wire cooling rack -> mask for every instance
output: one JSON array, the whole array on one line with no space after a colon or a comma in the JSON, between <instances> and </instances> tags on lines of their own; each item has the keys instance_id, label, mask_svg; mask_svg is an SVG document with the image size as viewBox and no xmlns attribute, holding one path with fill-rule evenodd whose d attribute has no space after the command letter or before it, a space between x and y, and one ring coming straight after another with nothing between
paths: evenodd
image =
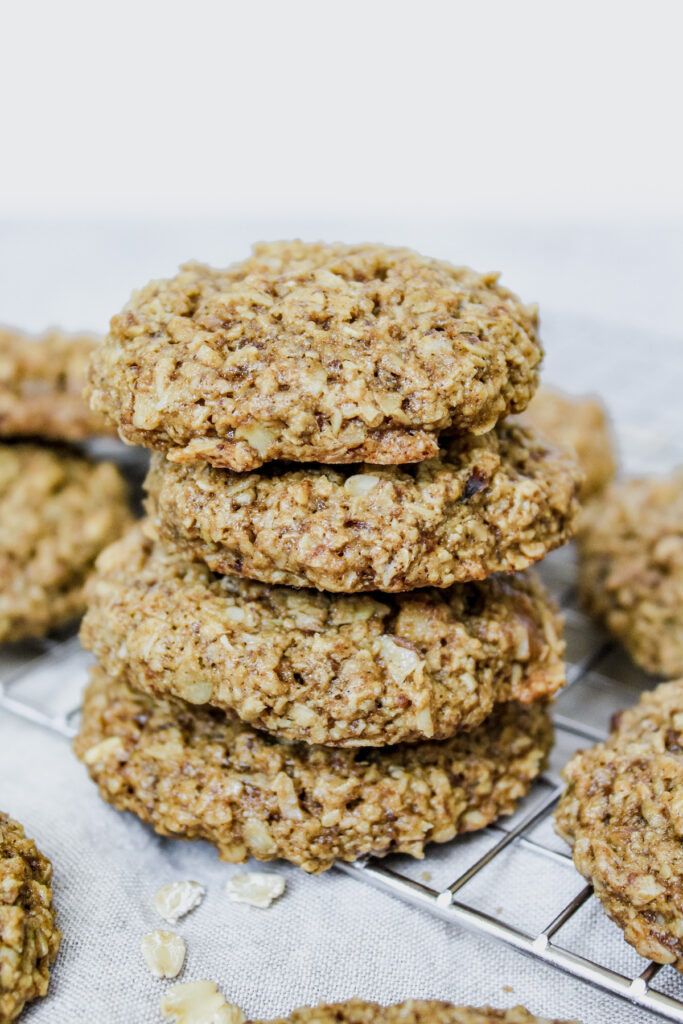
<instances>
[{"instance_id":1,"label":"wire cooling rack","mask_svg":"<svg viewBox=\"0 0 683 1024\"><path fill-rule=\"evenodd\" d=\"M643 961L621 939L621 933L606 917L573 865L568 849L552 832L551 818L563 787L558 773L576 749L600 741L607 734L613 713L634 703L643 689L652 685L575 605L573 552L571 546L551 555L538 569L564 610L569 684L555 706L556 743L549 768L514 815L479 832L442 845L432 844L422 862L405 857L367 858L352 864L338 864L338 869L360 881L377 887L457 926L501 942L541 962L668 1019L683 1024L683 978L671 968ZM82 693L91 660L72 633L34 643L5 647L0 656L0 707L70 739L76 734Z\"/></svg>"}]
</instances>

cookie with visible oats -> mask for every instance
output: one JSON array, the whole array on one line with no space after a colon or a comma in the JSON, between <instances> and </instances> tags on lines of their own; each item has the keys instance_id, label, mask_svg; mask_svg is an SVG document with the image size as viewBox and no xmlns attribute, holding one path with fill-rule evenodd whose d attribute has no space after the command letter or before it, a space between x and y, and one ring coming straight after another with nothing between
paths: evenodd
<instances>
[{"instance_id":1,"label":"cookie with visible oats","mask_svg":"<svg viewBox=\"0 0 683 1024\"><path fill-rule=\"evenodd\" d=\"M119 809L132 811L162 835L206 840L216 845L221 859L232 862L284 858L312 873L327 869L338 859L351 861L363 855L399 852L420 858L427 843L448 841L459 833L480 829L502 814L510 814L543 768L552 743L552 726L547 705L500 704L479 728L442 742L431 741L380 748L339 749L279 740L208 707L194 707L175 699L159 700L137 692L97 667L85 695L81 731L74 748L98 785L102 797Z\"/></svg>"},{"instance_id":2,"label":"cookie with visible oats","mask_svg":"<svg viewBox=\"0 0 683 1024\"><path fill-rule=\"evenodd\" d=\"M564 682L562 627L556 608L539 582L531 576L501 577L442 590L424 590L402 595L334 595L263 584L211 573L203 564L190 562L145 538L139 526L100 556L97 573L88 587L88 608L80 636L109 674L156 696L175 695L198 705L208 704L237 713L243 720L286 739L340 746L379 745L430 738L444 739L458 730L476 727L499 702L514 700L529 702L550 697Z\"/></svg>"},{"instance_id":3,"label":"cookie with visible oats","mask_svg":"<svg viewBox=\"0 0 683 1024\"><path fill-rule=\"evenodd\" d=\"M641 478L614 484L588 505L582 514L579 542L579 581L581 598L587 610L598 618L623 644L636 663L647 672L672 677L683 673L683 471L682 467L666 478Z\"/></svg>"},{"instance_id":4,"label":"cookie with visible oats","mask_svg":"<svg viewBox=\"0 0 683 1024\"><path fill-rule=\"evenodd\" d=\"M104 417L90 409L82 394L86 382L88 361L101 341L88 334L69 335L55 329L35 338L13 329L0 327L0 437L39 437L54 441L80 441L96 435L112 434L112 429Z\"/></svg>"},{"instance_id":5,"label":"cookie with visible oats","mask_svg":"<svg viewBox=\"0 0 683 1024\"><path fill-rule=\"evenodd\" d=\"M294 1010L288 1017L270 1021L249 1022L249 1024L571 1024L571 1022L538 1018L522 1007L516 1007L505 1010L498 1010L488 1007L480 1008L455 1006L451 1003L431 1000L408 1000L402 1003L386 1007L358 999L353 999L342 1003L326 1004Z\"/></svg>"},{"instance_id":6,"label":"cookie with visible oats","mask_svg":"<svg viewBox=\"0 0 683 1024\"><path fill-rule=\"evenodd\" d=\"M440 433L484 433L506 414L523 410L536 388L542 349L537 333L537 313L497 283L497 276L455 267L408 250L375 245L308 244L297 241L256 245L250 258L223 271L190 263L173 279L153 282L135 294L121 314L112 318L109 336L92 360L88 393L92 409L109 417L125 441L166 451L171 462L204 462L241 472L275 459L332 463L364 462L393 465L421 461L438 455Z\"/></svg>"},{"instance_id":7,"label":"cookie with visible oats","mask_svg":"<svg viewBox=\"0 0 683 1024\"><path fill-rule=\"evenodd\" d=\"M556 812L556 830L572 847L576 868L589 880L608 915L623 929L625 938L642 956L683 969L683 678L645 693L636 707L617 716L610 739L589 750L579 752L564 770L567 787Z\"/></svg>"},{"instance_id":8,"label":"cookie with visible oats","mask_svg":"<svg viewBox=\"0 0 683 1024\"><path fill-rule=\"evenodd\" d=\"M597 397L583 396L570 396L546 387L540 387L523 415L522 421L539 431L551 441L573 453L577 459L584 475L581 493L584 499L602 491L613 478L616 471L615 445L606 411L602 402Z\"/></svg>"},{"instance_id":9,"label":"cookie with visible oats","mask_svg":"<svg viewBox=\"0 0 683 1024\"><path fill-rule=\"evenodd\" d=\"M67 450L22 444L0 444L0 642L39 636L81 615L85 608L84 585L102 548L118 537L131 520L126 483L112 463L96 463Z\"/></svg>"},{"instance_id":10,"label":"cookie with visible oats","mask_svg":"<svg viewBox=\"0 0 683 1024\"><path fill-rule=\"evenodd\" d=\"M484 436L451 439L436 458L408 467L334 467L273 464L256 473L238 474L203 464L177 465L155 453L147 482L148 508L160 538L188 557L203 561L215 572L237 574L267 582L346 593L375 590L395 592L485 578L495 572L523 570L571 537L578 509L579 471L571 457L552 448L521 427L503 424Z\"/></svg>"},{"instance_id":11,"label":"cookie with visible oats","mask_svg":"<svg viewBox=\"0 0 683 1024\"><path fill-rule=\"evenodd\" d=\"M7 1024L18 1017L27 1002L47 994L51 967L57 955L61 938L52 901L52 866L36 847L35 843L26 837L20 824L0 812L0 1021Z\"/></svg>"}]
</instances>

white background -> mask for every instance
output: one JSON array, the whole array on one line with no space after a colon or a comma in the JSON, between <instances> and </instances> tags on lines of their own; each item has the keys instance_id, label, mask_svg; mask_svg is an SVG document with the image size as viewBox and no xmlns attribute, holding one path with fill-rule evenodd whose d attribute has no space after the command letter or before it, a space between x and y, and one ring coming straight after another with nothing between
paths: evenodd
<instances>
[{"instance_id":1,"label":"white background","mask_svg":"<svg viewBox=\"0 0 683 1024\"><path fill-rule=\"evenodd\" d=\"M681 337L680 293L683 274L682 57L683 5L676 0L553 3L546 0L463 2L384 0L254 2L151 0L23 2L2 6L0 74L0 320L37 331L51 323L103 330L135 286L168 274L190 257L221 265L244 256L254 238L293 237L401 243L483 270L502 269L504 282L546 312L579 315Z\"/></svg>"},{"instance_id":2,"label":"white background","mask_svg":"<svg viewBox=\"0 0 683 1024\"><path fill-rule=\"evenodd\" d=\"M676 0L553 3L546 0L443 2L436 0L293 0L232 3L219 0L145 0L33 2L3 4L0 73L3 118L0 216L192 217L200 216L364 215L458 217L544 221L673 219L683 216L681 140L683 6Z\"/></svg>"}]
</instances>

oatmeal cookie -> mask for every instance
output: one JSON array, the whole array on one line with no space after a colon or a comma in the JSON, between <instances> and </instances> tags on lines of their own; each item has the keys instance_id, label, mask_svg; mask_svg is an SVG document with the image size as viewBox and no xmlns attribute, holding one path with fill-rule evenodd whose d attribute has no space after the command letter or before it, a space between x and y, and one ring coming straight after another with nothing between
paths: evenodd
<instances>
[{"instance_id":1,"label":"oatmeal cookie","mask_svg":"<svg viewBox=\"0 0 683 1024\"><path fill-rule=\"evenodd\" d=\"M610 739L592 749L578 753L563 772L568 785L556 813L556 829L572 847L576 868L589 880L609 916L623 929L626 939L642 956L683 969L683 678L645 693L636 707L618 716Z\"/></svg>"},{"instance_id":2,"label":"oatmeal cookie","mask_svg":"<svg viewBox=\"0 0 683 1024\"><path fill-rule=\"evenodd\" d=\"M564 682L562 627L554 604L536 579L525 575L402 595L330 595L267 585L213 574L202 564L189 562L146 539L139 526L103 553L88 591L88 609L80 636L109 674L155 696L173 695L198 705L208 704L237 713L244 720L283 738L338 746L382 745L425 738L444 739L461 729L476 727L499 701L531 702L551 696Z\"/></svg>"},{"instance_id":3,"label":"oatmeal cookie","mask_svg":"<svg viewBox=\"0 0 683 1024\"><path fill-rule=\"evenodd\" d=\"M578 509L579 470L571 458L547 446L522 427L503 424L484 436L452 439L436 458L411 466L378 468L373 466L333 467L272 464L259 473L239 474L202 464L176 465L155 453L147 481L148 507L159 537L189 558L203 561L216 573L234 573L265 582L347 593L374 590L395 592L485 578L495 572L523 570L571 537Z\"/></svg>"},{"instance_id":4,"label":"oatmeal cookie","mask_svg":"<svg viewBox=\"0 0 683 1024\"><path fill-rule=\"evenodd\" d=\"M566 395L546 387L540 387L523 415L522 421L538 430L552 442L574 453L583 472L582 498L586 499L603 490L614 477L616 470L615 446L605 407L598 398L588 396L580 397Z\"/></svg>"},{"instance_id":5,"label":"oatmeal cookie","mask_svg":"<svg viewBox=\"0 0 683 1024\"><path fill-rule=\"evenodd\" d=\"M256 245L250 258L223 271L188 263L174 279L153 282L135 294L123 312L112 319L109 336L92 360L88 393L92 409L109 417L127 442L165 450L173 462L204 462L241 472L275 459L332 463L364 462L393 465L421 461L438 455L439 435L448 431L484 433L506 414L523 410L535 390L542 350L537 334L537 313L497 283L497 274L482 275L404 250L375 245L306 244L298 241Z\"/></svg>"},{"instance_id":6,"label":"oatmeal cookie","mask_svg":"<svg viewBox=\"0 0 683 1024\"><path fill-rule=\"evenodd\" d=\"M59 949L61 934L56 925L56 914L52 902L52 868L50 863L38 850L33 840L26 838L22 826L0 811L0 1021L7 1024L18 1017L26 1003L47 993L50 971Z\"/></svg>"},{"instance_id":7,"label":"oatmeal cookie","mask_svg":"<svg viewBox=\"0 0 683 1024\"><path fill-rule=\"evenodd\" d=\"M12 329L0 328L0 437L38 437L59 441L80 441L95 435L112 434L112 429L103 416L90 410L82 394L86 381L88 360L101 342L88 334L68 335L53 329L35 339Z\"/></svg>"},{"instance_id":8,"label":"oatmeal cookie","mask_svg":"<svg viewBox=\"0 0 683 1024\"><path fill-rule=\"evenodd\" d=\"M448 841L458 833L481 829L501 814L511 813L543 768L552 743L552 727L547 705L500 704L479 728L446 741L378 748L340 749L281 741L209 707L193 707L174 698L159 700L138 692L96 667L85 697L81 730L74 749L98 785L102 797L119 809L132 811L162 834L187 839L204 839L216 845L222 860L239 863L252 856L262 861L282 857L312 873L327 869L338 859L350 861L369 853L381 855L396 851L420 858L427 843Z\"/></svg>"},{"instance_id":9,"label":"oatmeal cookie","mask_svg":"<svg viewBox=\"0 0 683 1024\"><path fill-rule=\"evenodd\" d=\"M636 663L650 673L672 677L683 673L683 471L682 467L667 478L636 479L613 485L584 509L579 536L580 593L584 604L624 645Z\"/></svg>"},{"instance_id":10,"label":"oatmeal cookie","mask_svg":"<svg viewBox=\"0 0 683 1024\"><path fill-rule=\"evenodd\" d=\"M114 464L93 462L66 450L27 444L2 444L0 448L0 641L13 641L40 635L82 614L85 608L84 584L101 549L118 537L130 520L125 483Z\"/></svg>"},{"instance_id":11,"label":"oatmeal cookie","mask_svg":"<svg viewBox=\"0 0 683 1024\"><path fill-rule=\"evenodd\" d=\"M479 1008L455 1006L451 1003L431 1000L409 1000L399 1004L385 1007L358 999L354 999L341 1003L295 1009L288 1017L269 1021L248 1022L248 1024L572 1024L558 1020L540 1019L520 1006L507 1010L496 1010L489 1007Z\"/></svg>"}]
</instances>

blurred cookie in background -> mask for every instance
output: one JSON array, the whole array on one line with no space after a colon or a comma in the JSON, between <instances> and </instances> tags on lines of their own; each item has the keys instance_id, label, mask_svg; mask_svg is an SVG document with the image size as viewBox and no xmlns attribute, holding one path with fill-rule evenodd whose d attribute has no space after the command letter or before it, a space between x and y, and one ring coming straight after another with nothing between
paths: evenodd
<instances>
[{"instance_id":1,"label":"blurred cookie in background","mask_svg":"<svg viewBox=\"0 0 683 1024\"><path fill-rule=\"evenodd\" d=\"M550 441L573 452L584 474L581 496L585 499L600 492L615 476L617 465L615 443L607 412L601 400L595 396L571 396L547 387L540 387L522 416L523 422L534 427Z\"/></svg>"},{"instance_id":2,"label":"blurred cookie in background","mask_svg":"<svg viewBox=\"0 0 683 1024\"><path fill-rule=\"evenodd\" d=\"M113 428L97 413L91 411L82 396L90 357L101 342L96 336L85 333L69 335L55 328L36 338L13 328L0 327L0 437L32 437L55 441L81 441L93 436L114 434Z\"/></svg>"},{"instance_id":3,"label":"blurred cookie in background","mask_svg":"<svg viewBox=\"0 0 683 1024\"><path fill-rule=\"evenodd\" d=\"M110 462L96 463L67 449L23 443L0 444L0 641L16 641L29 637L37 637L80 616L85 609L83 588L101 549L117 538L132 518L129 507L127 486L118 469Z\"/></svg>"},{"instance_id":4,"label":"blurred cookie in background","mask_svg":"<svg viewBox=\"0 0 683 1024\"><path fill-rule=\"evenodd\" d=\"M635 662L647 672L670 677L683 674L683 467L667 477L634 479L614 484L584 508L578 539L580 596L586 609L600 620L623 644Z\"/></svg>"}]
</instances>

